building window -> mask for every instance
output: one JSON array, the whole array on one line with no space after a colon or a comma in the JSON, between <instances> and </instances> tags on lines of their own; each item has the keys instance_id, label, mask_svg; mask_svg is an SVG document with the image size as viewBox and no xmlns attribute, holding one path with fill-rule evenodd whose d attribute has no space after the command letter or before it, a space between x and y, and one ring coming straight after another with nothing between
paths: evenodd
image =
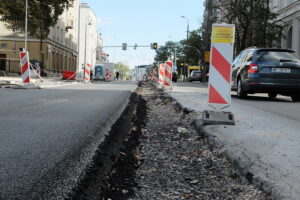
<instances>
[{"instance_id":1,"label":"building window","mask_svg":"<svg viewBox=\"0 0 300 200\"><path fill-rule=\"evenodd\" d=\"M7 43L1 43L0 46L0 48L8 48L8 47Z\"/></svg>"}]
</instances>

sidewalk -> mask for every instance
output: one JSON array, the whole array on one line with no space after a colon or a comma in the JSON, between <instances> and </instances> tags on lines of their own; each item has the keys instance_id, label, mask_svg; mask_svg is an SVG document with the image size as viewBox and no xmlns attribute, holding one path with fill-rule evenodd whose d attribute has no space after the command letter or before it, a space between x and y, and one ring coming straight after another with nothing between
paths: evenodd
<instances>
[{"instance_id":1,"label":"sidewalk","mask_svg":"<svg viewBox=\"0 0 300 200\"><path fill-rule=\"evenodd\" d=\"M36 78L31 79L31 83L39 87L40 88L50 88L63 86L79 84L81 83L77 81L62 80L60 77L44 77L43 80ZM2 84L2 86L5 86L9 87L12 86L18 86L23 85L22 82L22 78L20 77L0 77L0 88Z\"/></svg>"},{"instance_id":2,"label":"sidewalk","mask_svg":"<svg viewBox=\"0 0 300 200\"><path fill-rule=\"evenodd\" d=\"M210 126L202 127L199 123L198 126L209 138L211 143L220 151L226 154L244 173L250 181L262 187L267 191L271 193L274 199L299 199L300 193L300 159L300 136L299 132L300 128L299 117L299 104L290 102L289 97L281 97L277 100L271 101L264 97L257 95L247 100L241 100L237 98L233 98L233 102L229 110L235 114L236 120L236 126ZM168 94L184 107L199 112L199 117L201 117L201 111L211 109L207 106L208 90L207 84L203 84L199 82L187 83L174 83L173 90L167 90L166 93Z\"/></svg>"}]
</instances>

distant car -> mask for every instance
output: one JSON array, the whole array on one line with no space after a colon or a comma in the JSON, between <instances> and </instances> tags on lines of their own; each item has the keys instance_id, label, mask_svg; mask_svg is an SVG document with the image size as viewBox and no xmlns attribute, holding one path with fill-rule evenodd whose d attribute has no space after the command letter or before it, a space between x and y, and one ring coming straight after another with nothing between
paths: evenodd
<instances>
[{"instance_id":1,"label":"distant car","mask_svg":"<svg viewBox=\"0 0 300 200\"><path fill-rule=\"evenodd\" d=\"M277 49L255 48L247 48L236 57L232 64L232 90L237 91L237 96L240 98L245 98L247 94L262 93L268 93L269 98L275 99L278 94L289 96L291 97L293 101L300 101L300 62L299 58L293 55L294 51L286 49Z\"/></svg>"},{"instance_id":2,"label":"distant car","mask_svg":"<svg viewBox=\"0 0 300 200\"><path fill-rule=\"evenodd\" d=\"M188 79L188 81L192 82L193 81L202 81L202 72L200 71L193 71L192 70L191 75Z\"/></svg>"}]
</instances>

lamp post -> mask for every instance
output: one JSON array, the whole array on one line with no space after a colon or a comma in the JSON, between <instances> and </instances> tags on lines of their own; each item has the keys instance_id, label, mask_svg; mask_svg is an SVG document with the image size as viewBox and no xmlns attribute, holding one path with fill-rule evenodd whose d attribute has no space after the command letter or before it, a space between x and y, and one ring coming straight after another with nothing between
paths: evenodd
<instances>
[{"instance_id":1,"label":"lamp post","mask_svg":"<svg viewBox=\"0 0 300 200\"><path fill-rule=\"evenodd\" d=\"M87 63L86 59L87 55L86 56L87 52L87 27L88 25L92 25L92 23L90 22L88 23L89 20L87 18L85 26L85 51L84 62L84 66L83 79L85 79L85 72Z\"/></svg>"},{"instance_id":2,"label":"lamp post","mask_svg":"<svg viewBox=\"0 0 300 200\"><path fill-rule=\"evenodd\" d=\"M185 18L187 21L187 35L186 39L188 40L189 34L189 18L185 16L181 16L181 18Z\"/></svg>"},{"instance_id":3,"label":"lamp post","mask_svg":"<svg viewBox=\"0 0 300 200\"><path fill-rule=\"evenodd\" d=\"M28 33L28 0L26 0L25 5L25 42L24 40L25 46L25 51L27 51L27 47Z\"/></svg>"},{"instance_id":4,"label":"lamp post","mask_svg":"<svg viewBox=\"0 0 300 200\"><path fill-rule=\"evenodd\" d=\"M186 49L188 44L187 43L189 36L189 18L185 16L181 16L181 18L185 18L187 21L187 31L186 44ZM185 64L187 61L187 56L185 52Z\"/></svg>"},{"instance_id":5,"label":"lamp post","mask_svg":"<svg viewBox=\"0 0 300 200\"><path fill-rule=\"evenodd\" d=\"M177 70L177 46L175 41L174 43L174 48L173 46L174 50L174 64L175 68L172 69ZM168 39L169 37L172 41L172 36L168 36Z\"/></svg>"}]
</instances>

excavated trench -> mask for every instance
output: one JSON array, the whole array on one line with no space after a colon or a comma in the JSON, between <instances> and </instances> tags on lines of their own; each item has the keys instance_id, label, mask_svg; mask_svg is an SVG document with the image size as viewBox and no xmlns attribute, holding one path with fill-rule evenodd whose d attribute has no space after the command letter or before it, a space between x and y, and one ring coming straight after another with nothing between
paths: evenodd
<instances>
[{"instance_id":1,"label":"excavated trench","mask_svg":"<svg viewBox=\"0 0 300 200\"><path fill-rule=\"evenodd\" d=\"M150 83L141 83L136 92L132 96L129 105L112 128L104 143L99 148L93 160L93 165L87 170L78 187L74 189L69 198L74 200L89 199L101 200L136 199L251 199L255 200L270 199L269 195L252 185L250 180L241 176L238 170L227 159L209 146L205 138L199 134L191 124L197 113L182 109L179 105Z\"/></svg>"}]
</instances>

